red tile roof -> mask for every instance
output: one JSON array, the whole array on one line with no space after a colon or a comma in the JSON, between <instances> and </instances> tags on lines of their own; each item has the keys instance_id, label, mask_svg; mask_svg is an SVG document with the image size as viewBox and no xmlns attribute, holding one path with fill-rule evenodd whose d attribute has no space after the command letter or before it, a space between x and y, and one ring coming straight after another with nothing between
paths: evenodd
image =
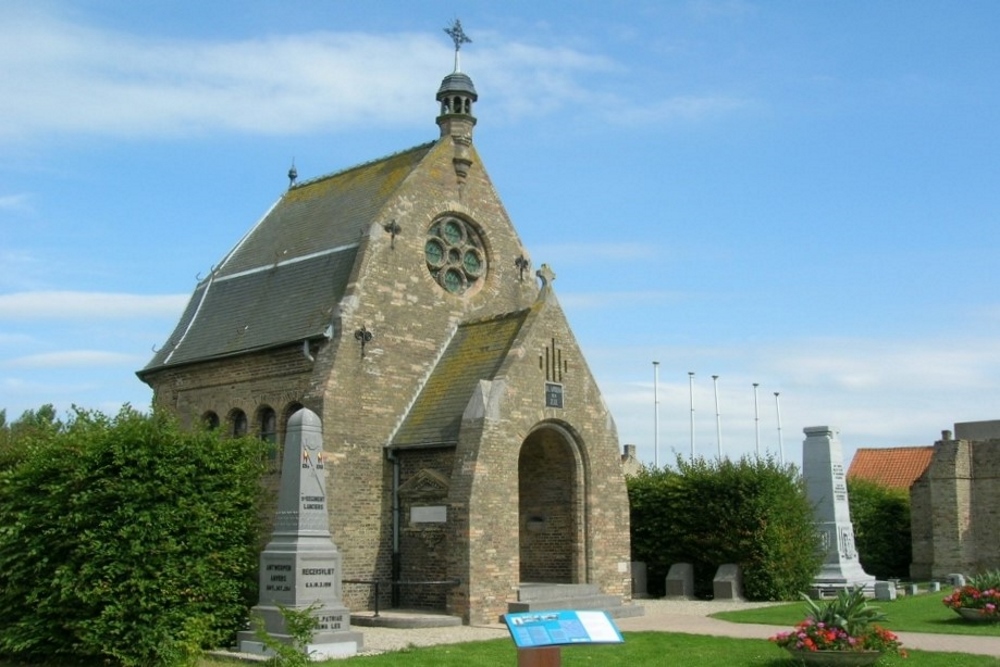
<instances>
[{"instance_id":1,"label":"red tile roof","mask_svg":"<svg viewBox=\"0 0 1000 667\"><path fill-rule=\"evenodd\" d=\"M848 479L863 479L891 488L909 489L912 484L927 468L930 463L933 452L933 446L921 446L919 447L872 448L861 448L857 450L851 463L847 475Z\"/></svg>"}]
</instances>

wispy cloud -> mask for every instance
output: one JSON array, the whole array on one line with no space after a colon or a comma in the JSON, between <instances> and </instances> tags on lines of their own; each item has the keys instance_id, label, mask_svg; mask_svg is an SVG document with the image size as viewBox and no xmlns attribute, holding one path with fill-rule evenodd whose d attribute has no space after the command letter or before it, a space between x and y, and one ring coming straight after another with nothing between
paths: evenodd
<instances>
[{"instance_id":1,"label":"wispy cloud","mask_svg":"<svg viewBox=\"0 0 1000 667\"><path fill-rule=\"evenodd\" d=\"M652 305L678 301L689 298L691 295L685 293L662 290L595 292L584 292L563 294L558 293L558 283L556 289L560 303L566 308L576 310L589 310L601 308L613 308L617 306L632 307L638 304Z\"/></svg>"},{"instance_id":2,"label":"wispy cloud","mask_svg":"<svg viewBox=\"0 0 1000 667\"><path fill-rule=\"evenodd\" d=\"M29 355L15 358L2 362L3 366L13 368L50 369L52 368L91 367L121 365L132 366L141 362L142 358L133 355L102 351L86 350L73 350Z\"/></svg>"},{"instance_id":3,"label":"wispy cloud","mask_svg":"<svg viewBox=\"0 0 1000 667\"><path fill-rule=\"evenodd\" d=\"M653 372L651 363L635 368L635 356L660 360L658 394L660 464L672 461L671 448L688 455L690 446L690 421L694 418L697 453L713 456L717 448L715 394L712 374L717 374L723 450L732 457L752 452L759 432L762 450L777 453L779 424L788 460L800 461L804 426L828 425L840 428L847 463L857 448L930 444L952 423L996 418L995 396L989 389L993 378L1000 374L1000 342L985 338L918 339L897 341L874 338L832 338L820 339L793 339L783 342L753 344L737 347L657 346L645 351L608 344L585 352L619 425L622 442L637 443L643 460L653 460ZM756 411L752 384L759 383ZM697 372L691 383L687 371Z\"/></svg>"},{"instance_id":4,"label":"wispy cloud","mask_svg":"<svg viewBox=\"0 0 1000 667\"><path fill-rule=\"evenodd\" d=\"M24 212L33 210L30 204L31 195L25 193L9 195L0 195L0 211L9 211Z\"/></svg>"},{"instance_id":5,"label":"wispy cloud","mask_svg":"<svg viewBox=\"0 0 1000 667\"><path fill-rule=\"evenodd\" d=\"M568 264L590 263L596 260L605 261L625 261L643 259L661 256L657 247L648 243L608 242L571 242L566 243L540 244L535 247L532 255L536 264L549 263L556 267Z\"/></svg>"},{"instance_id":6,"label":"wispy cloud","mask_svg":"<svg viewBox=\"0 0 1000 667\"><path fill-rule=\"evenodd\" d=\"M684 95L645 104L621 104L605 110L603 114L607 122L625 126L653 126L682 121L690 122L710 120L742 111L760 108L760 103L752 99L722 95Z\"/></svg>"},{"instance_id":7,"label":"wispy cloud","mask_svg":"<svg viewBox=\"0 0 1000 667\"><path fill-rule=\"evenodd\" d=\"M38 291L0 295L0 320L81 319L107 318L118 319L153 317L178 317L190 297L186 295L140 295L132 294L62 291Z\"/></svg>"},{"instance_id":8,"label":"wispy cloud","mask_svg":"<svg viewBox=\"0 0 1000 667\"><path fill-rule=\"evenodd\" d=\"M301 133L326 128L348 131L360 124L415 124L426 122L427 80L437 78L448 59L448 45L436 35L408 33L374 34L320 31L238 40L209 40L149 38L74 23L39 11L10 6L0 9L0 70L5 72L4 95L0 96L0 140L15 140L46 135L76 133L113 136L190 135L219 130L263 134ZM643 105L602 90L592 77L624 69L610 58L558 45L540 46L487 32L477 37L477 49L472 59L477 82L491 90L491 106L499 116L515 117L567 109L612 118L619 123L688 119L739 109L743 102L725 97L678 97ZM372 89L384 98L373 104ZM523 92L545 90L544 96Z\"/></svg>"}]
</instances>

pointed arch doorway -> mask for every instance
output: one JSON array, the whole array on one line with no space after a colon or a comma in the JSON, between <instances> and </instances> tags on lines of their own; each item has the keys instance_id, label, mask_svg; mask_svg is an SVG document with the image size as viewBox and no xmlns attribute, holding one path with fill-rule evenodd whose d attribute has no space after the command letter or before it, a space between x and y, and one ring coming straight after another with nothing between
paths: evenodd
<instances>
[{"instance_id":1,"label":"pointed arch doorway","mask_svg":"<svg viewBox=\"0 0 1000 667\"><path fill-rule=\"evenodd\" d=\"M585 483L584 464L575 437L567 428L553 423L544 423L533 429L521 444L518 462L520 582L525 583L586 583L585 552Z\"/></svg>"}]
</instances>

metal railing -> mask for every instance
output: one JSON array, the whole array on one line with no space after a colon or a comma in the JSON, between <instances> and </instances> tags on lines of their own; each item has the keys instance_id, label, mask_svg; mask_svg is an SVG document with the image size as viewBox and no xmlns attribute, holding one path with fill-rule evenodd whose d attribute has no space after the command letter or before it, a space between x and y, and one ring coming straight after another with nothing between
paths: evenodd
<instances>
[{"instance_id":1,"label":"metal railing","mask_svg":"<svg viewBox=\"0 0 1000 667\"><path fill-rule=\"evenodd\" d=\"M380 617L379 608L380 590L383 583L388 583L392 587L394 600L399 586L424 585L457 586L462 583L460 579L433 581L409 581L405 580L389 581L350 579L343 579L342 584L350 584L369 585L374 587L374 617Z\"/></svg>"}]
</instances>

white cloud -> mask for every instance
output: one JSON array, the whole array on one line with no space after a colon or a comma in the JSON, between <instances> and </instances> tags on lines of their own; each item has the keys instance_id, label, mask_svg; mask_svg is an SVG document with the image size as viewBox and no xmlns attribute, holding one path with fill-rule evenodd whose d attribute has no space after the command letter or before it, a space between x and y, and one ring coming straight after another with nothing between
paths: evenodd
<instances>
[{"instance_id":1,"label":"white cloud","mask_svg":"<svg viewBox=\"0 0 1000 667\"><path fill-rule=\"evenodd\" d=\"M690 446L691 394L687 371L695 371L694 388L696 452L713 456L717 448L713 374L717 374L724 452L733 457L753 452L757 425L763 449L776 453L779 406L786 458L800 461L804 426L828 425L840 428L846 463L859 447L929 445L956 422L1000 418L995 402L1000 390L1000 342L985 338L963 338L896 341L858 337L818 340L792 339L788 341L713 348L690 346L658 346L648 349L607 345L584 351L620 428L621 441L638 444L642 458L651 462L654 418L652 359L659 359L660 464L671 462L670 447L687 455ZM752 383L759 382L757 411L755 415Z\"/></svg>"},{"instance_id":2,"label":"white cloud","mask_svg":"<svg viewBox=\"0 0 1000 667\"><path fill-rule=\"evenodd\" d=\"M427 82L440 77L450 59L448 46L437 34L371 34L321 31L225 41L141 37L77 24L41 13L8 6L0 9L0 70L5 73L0 105L0 141L70 133L122 136L189 135L218 130L270 134L300 133L319 129L348 130L359 125L424 123L429 105ZM695 118L740 108L742 101L723 97L678 97L644 106L603 91L590 75L616 73L622 68L609 58L557 45L542 47L488 33L478 36L470 72L482 88L490 90L492 108L499 116L521 116L571 108L580 113L592 113L626 123Z\"/></svg>"},{"instance_id":3,"label":"white cloud","mask_svg":"<svg viewBox=\"0 0 1000 667\"><path fill-rule=\"evenodd\" d=\"M189 295L144 295L111 293L61 291L38 291L0 295L0 320L79 319L109 318L118 319L153 317L178 317L189 299Z\"/></svg>"},{"instance_id":4,"label":"white cloud","mask_svg":"<svg viewBox=\"0 0 1000 667\"><path fill-rule=\"evenodd\" d=\"M28 355L8 360L2 363L5 367L18 368L43 369L77 367L91 367L117 365L134 365L144 360L140 357L133 355L102 351L88 350L74 350Z\"/></svg>"}]
</instances>

